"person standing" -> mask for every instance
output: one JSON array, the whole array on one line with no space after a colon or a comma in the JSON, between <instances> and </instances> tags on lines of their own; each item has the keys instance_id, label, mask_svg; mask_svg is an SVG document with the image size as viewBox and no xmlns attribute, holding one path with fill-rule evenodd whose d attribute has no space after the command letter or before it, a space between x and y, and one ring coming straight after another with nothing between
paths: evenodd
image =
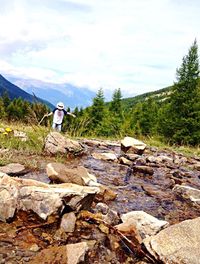
<instances>
[{"instance_id":1,"label":"person standing","mask_svg":"<svg viewBox=\"0 0 200 264\"><path fill-rule=\"evenodd\" d=\"M71 113L66 111L64 108L64 104L62 102L58 102L56 107L53 111L46 115L47 117L53 115L53 119L52 128L60 132L61 132L62 127L63 119L65 115L70 115L74 117L76 117L75 115Z\"/></svg>"}]
</instances>

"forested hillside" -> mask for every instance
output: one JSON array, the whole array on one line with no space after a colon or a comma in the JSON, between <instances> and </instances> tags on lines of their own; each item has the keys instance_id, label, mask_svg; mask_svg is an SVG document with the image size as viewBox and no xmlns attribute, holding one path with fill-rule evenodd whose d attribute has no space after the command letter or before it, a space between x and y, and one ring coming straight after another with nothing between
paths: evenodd
<instances>
[{"instance_id":1,"label":"forested hillside","mask_svg":"<svg viewBox=\"0 0 200 264\"><path fill-rule=\"evenodd\" d=\"M163 88L156 91L150 92L135 96L136 97L125 98L121 100L123 109L128 110L134 106L138 103L139 103L143 102L147 100L151 97L152 98L156 101L163 101L167 99L171 93L173 88L172 86L168 86L170 87Z\"/></svg>"},{"instance_id":2,"label":"forested hillside","mask_svg":"<svg viewBox=\"0 0 200 264\"><path fill-rule=\"evenodd\" d=\"M183 144L196 146L200 144L200 92L199 69L198 46L196 40L189 49L187 56L183 56L182 64L177 70L176 75L176 79L173 86L165 88L155 92L148 93L131 98L123 99L120 88L116 89L113 94L112 101L106 104L103 89L99 90L94 98L91 106L84 109L76 107L74 111L76 118L69 116L64 117L63 132L67 131L69 135L74 136L111 137L120 138L124 136L155 136L168 143L181 145ZM32 120L37 123L49 109L38 104L29 105L31 104L23 102L19 99L11 101L5 95L0 101L0 115L1 119L16 120L21 120L25 122ZM42 125L49 125L50 120L44 119Z\"/></svg>"}]
</instances>

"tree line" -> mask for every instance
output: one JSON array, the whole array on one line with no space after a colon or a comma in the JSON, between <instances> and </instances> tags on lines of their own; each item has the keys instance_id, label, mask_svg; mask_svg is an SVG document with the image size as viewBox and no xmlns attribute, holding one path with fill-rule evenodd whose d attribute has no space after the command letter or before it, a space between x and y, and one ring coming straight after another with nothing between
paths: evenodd
<instances>
[{"instance_id":1,"label":"tree line","mask_svg":"<svg viewBox=\"0 0 200 264\"><path fill-rule=\"evenodd\" d=\"M120 138L127 135L139 137L142 136L157 136L171 144L186 145L200 145L200 96L199 73L199 68L198 47L196 39L189 50L187 55L183 57L182 63L176 72L176 80L170 90L166 93L165 97L153 96L148 96L143 100L132 106L129 99L128 104L128 108L122 97L121 88L117 88L113 93L111 102L105 102L104 92L101 87L94 98L91 106L84 109L76 107L73 112L78 117L74 119L70 116L65 116L62 130L72 136L108 137ZM0 97L0 118L10 121L17 121L30 122L33 124L37 124L44 114L50 111L46 106L40 103L31 103L24 101L21 98L10 101L7 95ZM50 126L49 120L45 119L41 125ZM70 111L69 107L66 111Z\"/></svg>"},{"instance_id":2,"label":"tree line","mask_svg":"<svg viewBox=\"0 0 200 264\"><path fill-rule=\"evenodd\" d=\"M37 102L37 101L32 103L22 99L23 98L16 98L12 100L10 99L8 94L6 90L0 98L0 118L2 121L13 122L21 122L27 124L37 125L41 119L44 115L46 113L50 110L49 109L45 104Z\"/></svg>"}]
</instances>

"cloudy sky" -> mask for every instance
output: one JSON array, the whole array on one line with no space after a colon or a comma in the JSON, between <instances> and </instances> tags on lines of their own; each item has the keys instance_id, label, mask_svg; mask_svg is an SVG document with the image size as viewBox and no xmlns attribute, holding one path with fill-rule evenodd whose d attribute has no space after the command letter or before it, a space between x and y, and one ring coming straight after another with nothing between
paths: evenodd
<instances>
[{"instance_id":1,"label":"cloudy sky","mask_svg":"<svg viewBox=\"0 0 200 264\"><path fill-rule=\"evenodd\" d=\"M196 0L70 0L0 0L0 74L13 74L18 77L32 78L55 83L70 83L82 87L87 87L95 91L100 88L113 90L120 87L126 96L156 90L172 84L175 79L176 68L180 66L183 56L186 55L195 38L199 45L200 37L200 1Z\"/></svg>"}]
</instances>

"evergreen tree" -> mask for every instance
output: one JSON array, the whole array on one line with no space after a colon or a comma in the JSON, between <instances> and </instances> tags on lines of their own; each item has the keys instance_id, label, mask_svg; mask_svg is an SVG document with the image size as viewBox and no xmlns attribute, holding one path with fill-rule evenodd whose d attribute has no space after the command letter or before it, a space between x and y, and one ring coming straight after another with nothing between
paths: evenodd
<instances>
[{"instance_id":1,"label":"evergreen tree","mask_svg":"<svg viewBox=\"0 0 200 264\"><path fill-rule=\"evenodd\" d=\"M109 110L114 113L118 115L118 116L122 116L122 104L121 102L122 96L120 88L119 88L115 90L113 94L111 103L110 104Z\"/></svg>"},{"instance_id":2,"label":"evergreen tree","mask_svg":"<svg viewBox=\"0 0 200 264\"><path fill-rule=\"evenodd\" d=\"M198 48L196 39L193 44L190 48L188 54L183 59L181 67L177 71L177 80L174 85L169 104L165 108L163 118L167 119L166 120L162 129L163 134L174 143L183 144L188 144L195 145L200 143L200 96L198 86L199 71Z\"/></svg>"},{"instance_id":3,"label":"evergreen tree","mask_svg":"<svg viewBox=\"0 0 200 264\"><path fill-rule=\"evenodd\" d=\"M107 118L106 123L104 120L104 126L107 127L106 132L107 130L107 135L112 136L122 136L122 129L123 117L122 108L122 104L121 99L122 101L122 96L120 88L117 88L113 93L112 100L109 105L109 113L107 114Z\"/></svg>"},{"instance_id":4,"label":"evergreen tree","mask_svg":"<svg viewBox=\"0 0 200 264\"><path fill-rule=\"evenodd\" d=\"M104 109L105 105L104 100L104 95L103 90L104 89L100 88L97 93L95 98L93 98L93 105L92 105L90 113L91 123L92 128L94 128L101 123L104 117Z\"/></svg>"},{"instance_id":5,"label":"evergreen tree","mask_svg":"<svg viewBox=\"0 0 200 264\"><path fill-rule=\"evenodd\" d=\"M158 115L158 104L154 98L150 97L148 99L143 102L140 102L135 105L132 112L131 125L135 135L152 135L156 134L157 129Z\"/></svg>"},{"instance_id":6,"label":"evergreen tree","mask_svg":"<svg viewBox=\"0 0 200 264\"><path fill-rule=\"evenodd\" d=\"M6 108L7 108L11 101L8 94L7 90L5 90L2 96L3 101L5 109Z\"/></svg>"},{"instance_id":7,"label":"evergreen tree","mask_svg":"<svg viewBox=\"0 0 200 264\"><path fill-rule=\"evenodd\" d=\"M0 119L4 119L6 117L6 113L4 103L2 97L0 99Z\"/></svg>"}]
</instances>

